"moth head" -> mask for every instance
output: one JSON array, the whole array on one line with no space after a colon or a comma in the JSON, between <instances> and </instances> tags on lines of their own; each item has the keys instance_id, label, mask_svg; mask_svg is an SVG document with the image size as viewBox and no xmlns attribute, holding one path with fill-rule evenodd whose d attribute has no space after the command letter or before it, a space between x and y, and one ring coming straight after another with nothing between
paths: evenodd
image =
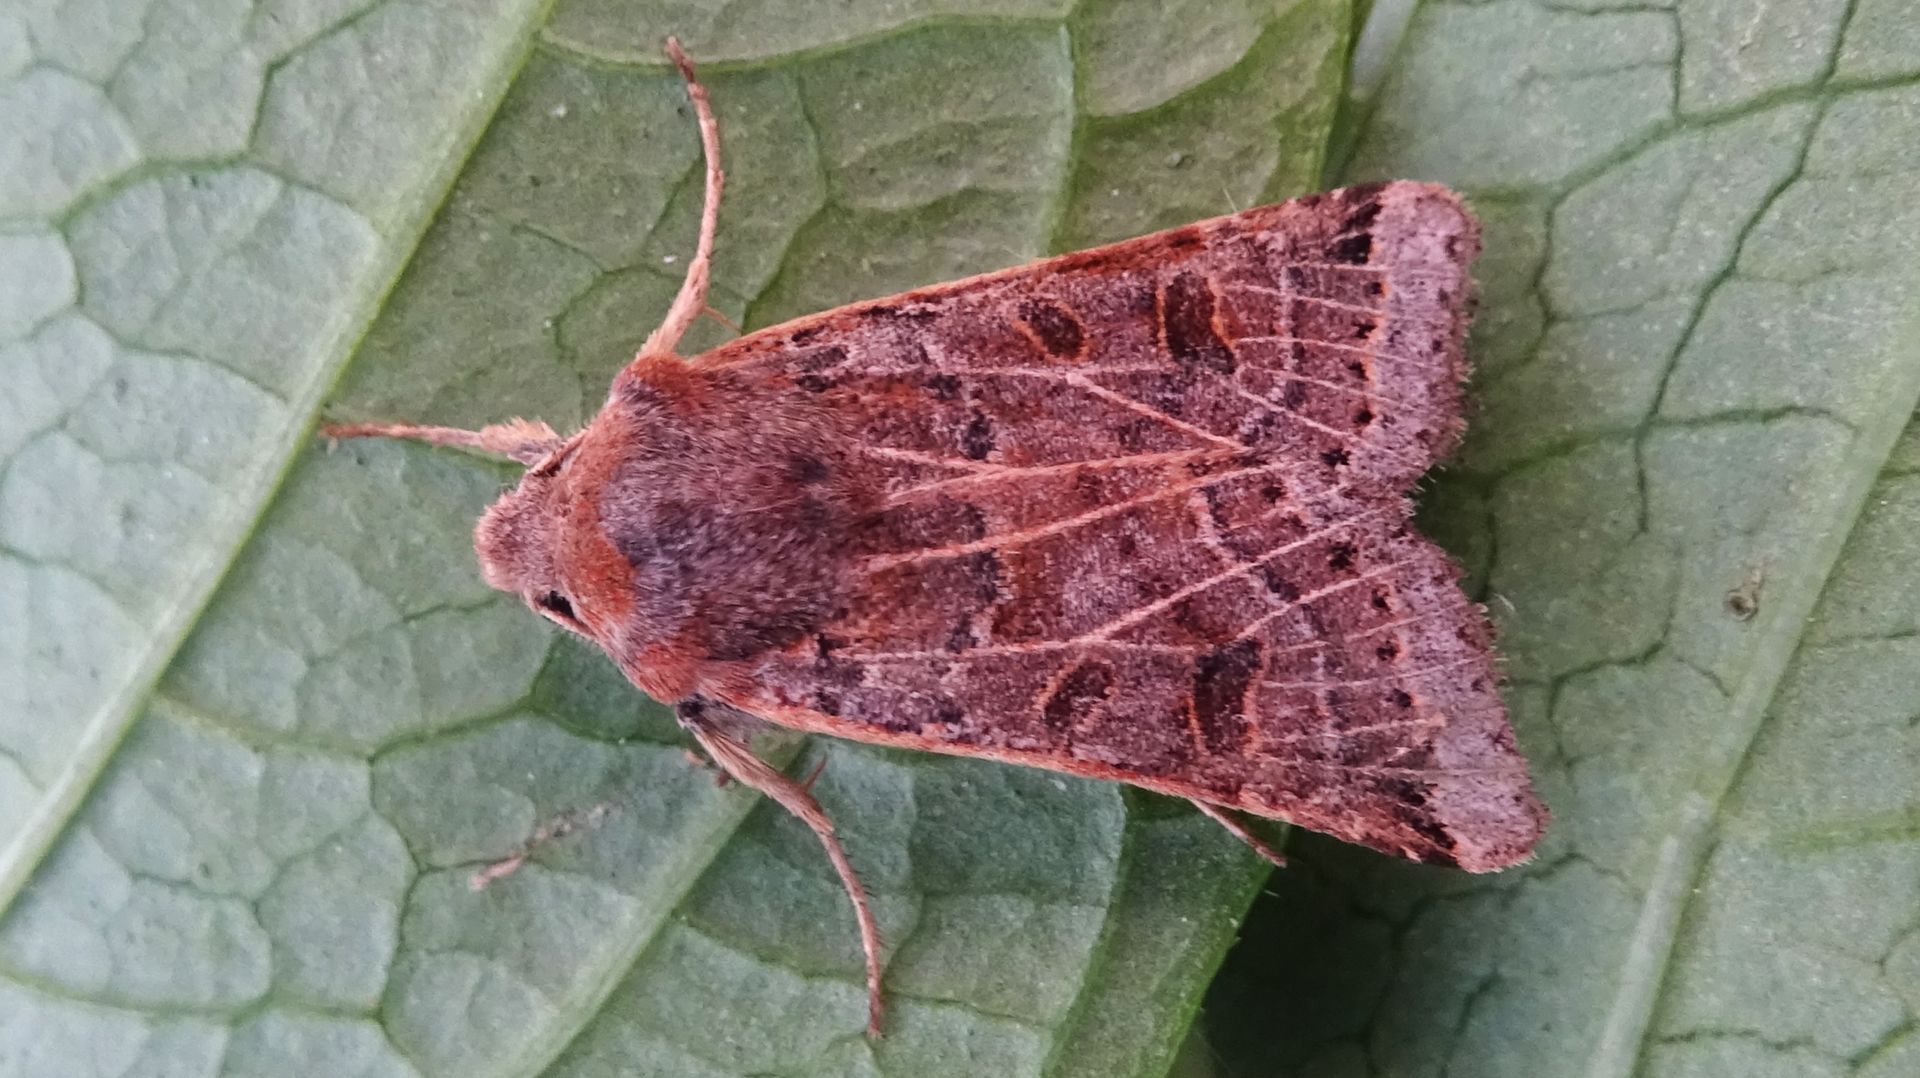
<instances>
[{"instance_id":1,"label":"moth head","mask_svg":"<svg viewBox=\"0 0 1920 1078\"><path fill-rule=\"evenodd\" d=\"M555 553L560 534L559 471L571 449L571 444L532 466L515 489L505 493L486 510L475 528L475 546L484 579L493 588L521 595L530 607L566 629L591 636L559 575Z\"/></svg>"}]
</instances>

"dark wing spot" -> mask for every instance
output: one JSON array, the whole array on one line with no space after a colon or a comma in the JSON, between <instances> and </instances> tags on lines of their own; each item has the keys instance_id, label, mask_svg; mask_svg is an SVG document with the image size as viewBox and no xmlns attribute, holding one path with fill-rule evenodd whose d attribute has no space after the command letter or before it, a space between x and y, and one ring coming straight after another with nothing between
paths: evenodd
<instances>
[{"instance_id":1,"label":"dark wing spot","mask_svg":"<svg viewBox=\"0 0 1920 1078\"><path fill-rule=\"evenodd\" d=\"M1335 240L1327 246L1325 254L1329 261L1348 264L1367 264L1372 248L1372 237L1370 233L1362 232Z\"/></svg>"},{"instance_id":2,"label":"dark wing spot","mask_svg":"<svg viewBox=\"0 0 1920 1078\"><path fill-rule=\"evenodd\" d=\"M811 373L822 371L845 363L849 355L844 348L836 345L815 350L799 357L794 362L794 366L803 371Z\"/></svg>"},{"instance_id":3,"label":"dark wing spot","mask_svg":"<svg viewBox=\"0 0 1920 1078\"><path fill-rule=\"evenodd\" d=\"M938 401L949 401L959 396L962 388L962 381L952 374L938 374L927 378L925 384L930 394Z\"/></svg>"},{"instance_id":4,"label":"dark wing spot","mask_svg":"<svg viewBox=\"0 0 1920 1078\"><path fill-rule=\"evenodd\" d=\"M1428 800L1421 784L1405 778L1381 779L1379 786L1381 793L1402 804L1417 808L1425 805Z\"/></svg>"},{"instance_id":5,"label":"dark wing spot","mask_svg":"<svg viewBox=\"0 0 1920 1078\"><path fill-rule=\"evenodd\" d=\"M1201 489L1208 508L1209 517L1215 529L1223 533L1232 530L1232 521L1223 502L1224 495L1218 487L1210 486Z\"/></svg>"},{"instance_id":6,"label":"dark wing spot","mask_svg":"<svg viewBox=\"0 0 1920 1078\"><path fill-rule=\"evenodd\" d=\"M1353 207L1341 224L1341 231L1346 232L1364 231L1371 226L1383 208L1378 196L1384 188L1384 184L1375 183L1356 186L1340 192L1342 201L1348 206Z\"/></svg>"},{"instance_id":7,"label":"dark wing spot","mask_svg":"<svg viewBox=\"0 0 1920 1078\"><path fill-rule=\"evenodd\" d=\"M1358 551L1354 544L1342 542L1335 544L1331 547L1327 563L1330 569L1343 572L1352 568Z\"/></svg>"},{"instance_id":8,"label":"dark wing spot","mask_svg":"<svg viewBox=\"0 0 1920 1078\"><path fill-rule=\"evenodd\" d=\"M985 536L987 531L986 515L984 510L975 503L957 503L957 533L959 541L969 543L977 541Z\"/></svg>"},{"instance_id":9,"label":"dark wing spot","mask_svg":"<svg viewBox=\"0 0 1920 1078\"><path fill-rule=\"evenodd\" d=\"M1424 863L1434 863L1451 866L1458 863L1451 853L1457 843L1439 822L1419 811L1395 811L1395 815L1400 816L1409 827L1435 844L1436 849L1419 852L1418 860Z\"/></svg>"},{"instance_id":10,"label":"dark wing spot","mask_svg":"<svg viewBox=\"0 0 1920 1078\"><path fill-rule=\"evenodd\" d=\"M1112 667L1104 662L1087 661L1071 669L1058 683L1042 704L1042 717L1048 728L1062 732L1069 731L1092 715L1094 711L1112 695L1115 678Z\"/></svg>"},{"instance_id":11,"label":"dark wing spot","mask_svg":"<svg viewBox=\"0 0 1920 1078\"><path fill-rule=\"evenodd\" d=\"M960 443L963 454L970 460L984 460L993 450L996 444L991 421L985 414L975 413L961 435Z\"/></svg>"},{"instance_id":12,"label":"dark wing spot","mask_svg":"<svg viewBox=\"0 0 1920 1078\"><path fill-rule=\"evenodd\" d=\"M1020 305L1019 316L1047 351L1052 355L1064 358L1079 358L1085 346L1085 336L1081 325L1070 312L1047 300L1029 299Z\"/></svg>"},{"instance_id":13,"label":"dark wing spot","mask_svg":"<svg viewBox=\"0 0 1920 1078\"><path fill-rule=\"evenodd\" d=\"M990 604L999 598L1002 579L1002 567L998 554L991 550L973 552L964 562L966 574L976 588L980 601Z\"/></svg>"},{"instance_id":14,"label":"dark wing spot","mask_svg":"<svg viewBox=\"0 0 1920 1078\"><path fill-rule=\"evenodd\" d=\"M1379 197L1390 184L1390 181L1373 181L1352 186L1331 193L1338 196L1346 205L1355 206L1377 202Z\"/></svg>"},{"instance_id":15,"label":"dark wing spot","mask_svg":"<svg viewBox=\"0 0 1920 1078\"><path fill-rule=\"evenodd\" d=\"M1259 569L1268 591L1284 602L1292 603L1298 600L1301 594L1297 586L1286 579L1273 566L1264 564Z\"/></svg>"},{"instance_id":16,"label":"dark wing spot","mask_svg":"<svg viewBox=\"0 0 1920 1078\"><path fill-rule=\"evenodd\" d=\"M1166 285L1161 312L1165 345L1176 360L1184 364L1223 374L1232 374L1235 364L1234 354L1214 328L1215 297L1210 282L1198 273L1187 271L1177 275Z\"/></svg>"},{"instance_id":17,"label":"dark wing spot","mask_svg":"<svg viewBox=\"0 0 1920 1078\"><path fill-rule=\"evenodd\" d=\"M1212 753L1228 754L1240 752L1247 739L1246 697L1261 664L1262 646L1259 640L1250 638L1231 642L1196 657L1193 678L1193 702L1195 718L1207 749Z\"/></svg>"},{"instance_id":18,"label":"dark wing spot","mask_svg":"<svg viewBox=\"0 0 1920 1078\"><path fill-rule=\"evenodd\" d=\"M952 627L943 646L944 650L955 653L964 651L974 646L976 642L971 622L963 622Z\"/></svg>"}]
</instances>

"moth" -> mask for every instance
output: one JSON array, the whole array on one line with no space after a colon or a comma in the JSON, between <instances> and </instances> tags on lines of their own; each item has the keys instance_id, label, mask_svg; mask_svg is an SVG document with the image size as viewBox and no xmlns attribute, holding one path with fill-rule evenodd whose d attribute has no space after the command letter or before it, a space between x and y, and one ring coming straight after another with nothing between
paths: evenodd
<instances>
[{"instance_id":1,"label":"moth","mask_svg":"<svg viewBox=\"0 0 1920 1078\"><path fill-rule=\"evenodd\" d=\"M720 769L798 814L818 835L852 899L866 955L872 1033L881 1029L880 938L865 894L828 818L807 788L755 756L746 739L751 722L1120 781L1187 799L1278 862L1236 814L1275 818L1418 861L1489 871L1527 859L1546 822L1504 713L1486 617L1460 590L1456 565L1412 528L1407 489L1459 441L1464 345L1479 225L1447 189L1408 181L1349 188L798 319L686 358L674 348L705 305L722 185L717 120L683 50L668 42L698 116L707 170L697 252L675 301L586 428L567 437L520 419L476 431L394 424L331 425L323 435L404 437L495 452L528 466L523 478L482 516L474 539L485 580L604 649L638 688L666 703Z\"/></svg>"}]
</instances>

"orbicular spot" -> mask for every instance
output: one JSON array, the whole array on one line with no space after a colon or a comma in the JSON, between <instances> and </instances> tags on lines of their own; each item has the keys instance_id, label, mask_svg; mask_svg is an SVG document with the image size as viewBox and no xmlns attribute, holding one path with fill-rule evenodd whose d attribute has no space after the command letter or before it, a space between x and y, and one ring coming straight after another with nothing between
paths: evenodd
<instances>
[{"instance_id":1,"label":"orbicular spot","mask_svg":"<svg viewBox=\"0 0 1920 1078\"><path fill-rule=\"evenodd\" d=\"M1261 665L1262 645L1258 639L1248 638L1232 641L1196 657L1193 678L1193 704L1195 721L1208 751L1221 754L1238 753L1248 738L1247 696Z\"/></svg>"},{"instance_id":2,"label":"orbicular spot","mask_svg":"<svg viewBox=\"0 0 1920 1078\"><path fill-rule=\"evenodd\" d=\"M1209 281L1198 273L1187 271L1175 276L1165 287L1160 311L1165 345L1176 360L1184 364L1222 374L1231 374L1235 366L1235 355L1214 327L1215 296Z\"/></svg>"},{"instance_id":3,"label":"orbicular spot","mask_svg":"<svg viewBox=\"0 0 1920 1078\"><path fill-rule=\"evenodd\" d=\"M975 413L960 434L960 447L963 454L970 460L984 460L993 450L996 444L991 420L984 413Z\"/></svg>"},{"instance_id":4,"label":"orbicular spot","mask_svg":"<svg viewBox=\"0 0 1920 1078\"><path fill-rule=\"evenodd\" d=\"M1030 299L1019 305L1018 316L1034 337L1049 354L1061 358L1078 359L1085 349L1085 334L1078 320L1068 311L1053 302L1042 299Z\"/></svg>"},{"instance_id":5,"label":"orbicular spot","mask_svg":"<svg viewBox=\"0 0 1920 1078\"><path fill-rule=\"evenodd\" d=\"M1112 667L1105 662L1090 660L1076 665L1059 678L1041 703L1042 718L1048 727L1061 732L1070 731L1090 717L1112 695L1115 679Z\"/></svg>"},{"instance_id":6,"label":"orbicular spot","mask_svg":"<svg viewBox=\"0 0 1920 1078\"><path fill-rule=\"evenodd\" d=\"M1362 232L1337 239L1329 244L1325 250L1325 257L1332 262L1347 264L1364 264L1368 262L1372 248L1372 237L1370 233Z\"/></svg>"}]
</instances>

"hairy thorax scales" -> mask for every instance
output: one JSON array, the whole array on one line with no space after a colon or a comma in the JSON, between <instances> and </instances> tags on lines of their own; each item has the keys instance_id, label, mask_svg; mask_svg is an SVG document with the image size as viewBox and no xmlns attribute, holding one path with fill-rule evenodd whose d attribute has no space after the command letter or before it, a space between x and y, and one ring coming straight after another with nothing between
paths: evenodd
<instances>
[{"instance_id":1,"label":"hairy thorax scales","mask_svg":"<svg viewBox=\"0 0 1920 1078\"><path fill-rule=\"evenodd\" d=\"M490 584L524 594L530 604L601 643L632 678L657 698L674 701L695 691L701 671L792 645L834 617L846 591L847 567L859 553L880 496L858 467L840 417L782 381L748 373L696 368L676 356L635 363L617 377L601 415L488 510L475 538Z\"/></svg>"}]
</instances>

